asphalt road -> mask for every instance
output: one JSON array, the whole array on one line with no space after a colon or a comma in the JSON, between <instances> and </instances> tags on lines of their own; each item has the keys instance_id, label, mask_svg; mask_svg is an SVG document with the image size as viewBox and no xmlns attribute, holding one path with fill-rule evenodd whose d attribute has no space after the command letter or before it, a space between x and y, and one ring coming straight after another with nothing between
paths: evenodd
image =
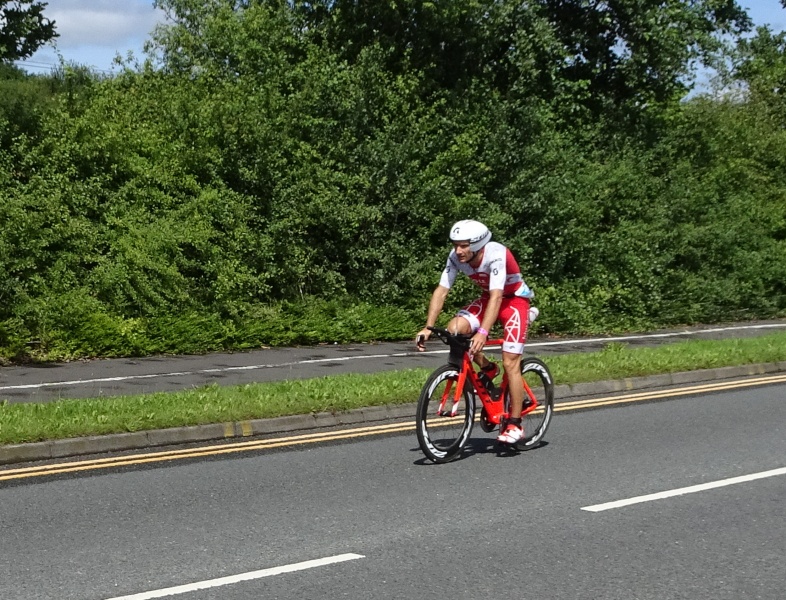
<instances>
[{"instance_id":1,"label":"asphalt road","mask_svg":"<svg viewBox=\"0 0 786 600\"><path fill-rule=\"evenodd\" d=\"M633 600L695 600L784 599L786 549L786 385L775 385L556 415L544 446L515 456L497 455L487 435L476 428L470 454L448 466L424 463L413 433L348 442L96 472L89 475L53 476L0 483L0 598L19 600L95 600L170 597L173 586L184 600L419 598L442 600L518 598ZM585 509L600 504L763 472L767 477L596 512ZM176 587L209 581L217 587L199 590ZM297 564L301 570L281 573L270 569ZM315 559L343 560L329 564L300 565Z\"/></svg>"},{"instance_id":2,"label":"asphalt road","mask_svg":"<svg viewBox=\"0 0 786 600\"><path fill-rule=\"evenodd\" d=\"M412 341L394 343L347 345L326 345L311 347L268 349L237 353L220 353L192 356L163 356L135 359L110 359L0 367L0 399L12 402L43 402L66 398L84 398L182 390L209 384L230 385L290 379L298 379L346 373L363 373L421 367L432 369L445 363L447 347L437 341L430 343L427 353L416 352ZM689 327L628 335L575 338L551 338L532 336L525 351L539 355L547 355L596 350L613 341L638 346L649 346L689 339L714 339L762 335L786 329L786 319L710 326Z\"/></svg>"}]
</instances>

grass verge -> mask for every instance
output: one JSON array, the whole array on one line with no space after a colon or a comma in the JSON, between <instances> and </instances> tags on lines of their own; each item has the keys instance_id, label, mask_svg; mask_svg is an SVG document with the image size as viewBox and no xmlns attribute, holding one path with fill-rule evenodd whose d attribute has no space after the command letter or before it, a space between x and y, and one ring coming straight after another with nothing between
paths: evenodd
<instances>
[{"instance_id":1,"label":"grass verge","mask_svg":"<svg viewBox=\"0 0 786 600\"><path fill-rule=\"evenodd\" d=\"M0 403L0 445L213 423L217 423L328 411L338 412L361 407L416 402L422 385L429 372L426 368L367 375L343 375L312 379L222 387L215 385L181 392L24 404ZM786 361L786 332L761 337L715 341L694 340L648 348L635 348L615 343L598 352L545 356L557 384L566 384L749 364Z\"/></svg>"}]
</instances>

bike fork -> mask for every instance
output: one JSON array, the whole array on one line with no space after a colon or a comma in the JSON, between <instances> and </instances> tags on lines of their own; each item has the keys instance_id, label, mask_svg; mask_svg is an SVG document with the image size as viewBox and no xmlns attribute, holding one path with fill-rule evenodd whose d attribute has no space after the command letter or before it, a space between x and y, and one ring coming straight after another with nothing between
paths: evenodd
<instances>
[{"instance_id":1,"label":"bike fork","mask_svg":"<svg viewBox=\"0 0 786 600\"><path fill-rule=\"evenodd\" d=\"M454 382L451 378L442 396L437 412L437 416L448 417L446 416L455 417L458 413L459 405L461 398L461 390L464 387L460 385L456 387L455 393L451 394ZM452 406L449 412L445 410L446 405L451 396L453 396Z\"/></svg>"}]
</instances>

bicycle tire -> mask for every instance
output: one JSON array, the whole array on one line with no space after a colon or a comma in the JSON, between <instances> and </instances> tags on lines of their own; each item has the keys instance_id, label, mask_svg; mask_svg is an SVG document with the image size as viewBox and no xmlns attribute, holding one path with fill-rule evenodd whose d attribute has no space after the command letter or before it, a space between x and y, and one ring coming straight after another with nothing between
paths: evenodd
<instances>
[{"instance_id":1,"label":"bicycle tire","mask_svg":"<svg viewBox=\"0 0 786 600\"><path fill-rule=\"evenodd\" d=\"M538 402L538 408L531 412L523 415L522 424L525 434L523 439L515 445L520 448L533 448L541 443L550 424L554 410L554 388L553 379L547 366L543 361L534 357L522 358L521 367L522 376L528 384ZM509 396L506 395L506 406L509 407ZM525 408L528 399L525 392Z\"/></svg>"},{"instance_id":2,"label":"bicycle tire","mask_svg":"<svg viewBox=\"0 0 786 600\"><path fill-rule=\"evenodd\" d=\"M476 406L475 395L468 389L472 384L466 384L462 394L462 399L457 406L456 416L442 415L438 414L442 396L449 382L457 383L459 371L451 365L445 365L435 370L429 377L423 387L418 402L416 420L417 439L424 456L436 463L447 463L459 456L468 441L474 423ZM452 408L452 401L445 408ZM452 389L449 395L453 396Z\"/></svg>"}]
</instances>

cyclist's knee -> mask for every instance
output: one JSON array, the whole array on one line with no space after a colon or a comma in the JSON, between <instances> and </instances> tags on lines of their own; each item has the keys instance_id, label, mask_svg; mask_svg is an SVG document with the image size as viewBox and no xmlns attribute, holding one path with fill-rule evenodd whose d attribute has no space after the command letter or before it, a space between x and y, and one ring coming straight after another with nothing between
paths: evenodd
<instances>
[{"instance_id":1,"label":"cyclist's knee","mask_svg":"<svg viewBox=\"0 0 786 600\"><path fill-rule=\"evenodd\" d=\"M467 334L471 333L472 328L470 323L463 317L455 316L449 323L447 327L448 331L454 334Z\"/></svg>"},{"instance_id":2,"label":"cyclist's knee","mask_svg":"<svg viewBox=\"0 0 786 600\"><path fill-rule=\"evenodd\" d=\"M515 354L507 352L502 352L503 365L506 371L510 373L520 373L521 358L521 354Z\"/></svg>"}]
</instances>

